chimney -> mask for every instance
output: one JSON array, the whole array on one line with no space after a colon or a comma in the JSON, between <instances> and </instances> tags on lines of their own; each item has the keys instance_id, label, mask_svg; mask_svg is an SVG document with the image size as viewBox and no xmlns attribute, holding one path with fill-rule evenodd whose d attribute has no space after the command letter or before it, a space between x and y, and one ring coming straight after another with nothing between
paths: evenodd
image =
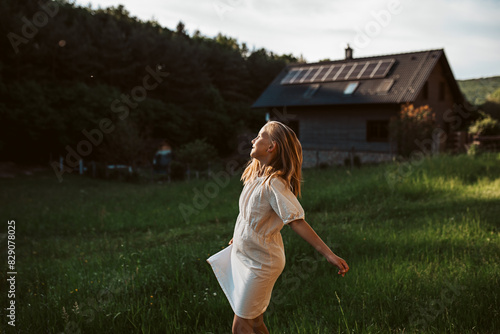
<instances>
[{"instance_id":1,"label":"chimney","mask_svg":"<svg viewBox=\"0 0 500 334\"><path fill-rule=\"evenodd\" d=\"M351 48L350 47L348 43L346 50L345 48L345 59L348 60L353 59L353 49Z\"/></svg>"}]
</instances>

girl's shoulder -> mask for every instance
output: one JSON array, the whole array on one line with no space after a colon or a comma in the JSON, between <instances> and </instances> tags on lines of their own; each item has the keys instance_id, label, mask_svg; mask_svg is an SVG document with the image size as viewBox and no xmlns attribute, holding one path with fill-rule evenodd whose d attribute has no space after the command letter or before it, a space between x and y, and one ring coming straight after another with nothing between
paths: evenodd
<instances>
[{"instance_id":1,"label":"girl's shoulder","mask_svg":"<svg viewBox=\"0 0 500 334\"><path fill-rule=\"evenodd\" d=\"M271 175L273 176L269 176L264 182L264 185L267 185L268 189L273 191L284 192L289 191L290 187L284 179L280 176L276 175Z\"/></svg>"}]
</instances>

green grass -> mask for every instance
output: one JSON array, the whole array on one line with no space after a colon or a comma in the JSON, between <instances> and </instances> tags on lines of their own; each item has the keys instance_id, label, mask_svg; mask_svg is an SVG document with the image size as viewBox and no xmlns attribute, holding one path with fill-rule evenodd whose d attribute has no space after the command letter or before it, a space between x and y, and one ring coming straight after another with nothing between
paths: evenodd
<instances>
[{"instance_id":1,"label":"green grass","mask_svg":"<svg viewBox=\"0 0 500 334\"><path fill-rule=\"evenodd\" d=\"M286 227L282 231L287 257L286 268L276 284L265 320L272 333L500 333L499 295L500 271L500 154L476 156L444 156L404 165L391 164L365 167L349 171L342 168L305 170L302 201L306 214L306 219L335 252L346 259L351 269L344 279L303 240ZM52 173L47 173L34 176L0 180L2 233L7 231L7 220L16 219L16 328L7 326L5 310L7 299L6 284L0 284L2 327L9 333L230 333L233 313L206 260L208 256L223 248L231 237L238 210L238 198L242 185L236 175L226 186L213 190L214 181L206 180L166 184L131 184L89 179L69 174L61 184ZM192 206L196 189L203 193L205 189L215 191L204 207L185 220L179 212L179 205ZM1 256L6 259L7 240L1 239ZM1 279L5 283L6 263L2 260ZM387 175L397 175L397 182L388 183Z\"/></svg>"}]
</instances>

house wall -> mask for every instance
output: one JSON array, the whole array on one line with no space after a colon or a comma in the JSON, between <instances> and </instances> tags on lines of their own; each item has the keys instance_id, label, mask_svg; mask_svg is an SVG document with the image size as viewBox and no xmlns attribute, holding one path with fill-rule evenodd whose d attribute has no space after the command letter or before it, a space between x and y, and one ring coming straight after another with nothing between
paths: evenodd
<instances>
[{"instance_id":1,"label":"house wall","mask_svg":"<svg viewBox=\"0 0 500 334\"><path fill-rule=\"evenodd\" d=\"M445 131L446 135L441 137L429 138L433 141L434 147L434 152L443 152L449 147L452 141L452 124L450 124L450 120L456 118L450 117L443 117L446 112L450 110L453 110L454 100L448 80L445 75L442 64L439 61L429 76L427 81L428 89L427 99L425 96L424 91L421 91L414 103L415 108L416 107L427 105L435 112L437 125L436 126ZM442 82L444 85L444 95L441 99L440 92L440 86Z\"/></svg>"},{"instance_id":2,"label":"house wall","mask_svg":"<svg viewBox=\"0 0 500 334\"><path fill-rule=\"evenodd\" d=\"M316 166L322 163L333 164L343 164L345 160L357 155L363 163L381 162L392 159L395 149L390 142L367 142L367 121L374 120L387 120L396 116L399 110L399 105L368 105L364 106L334 106L301 108L289 109L289 115L298 122L299 138L303 147L304 159L304 167Z\"/></svg>"}]
</instances>

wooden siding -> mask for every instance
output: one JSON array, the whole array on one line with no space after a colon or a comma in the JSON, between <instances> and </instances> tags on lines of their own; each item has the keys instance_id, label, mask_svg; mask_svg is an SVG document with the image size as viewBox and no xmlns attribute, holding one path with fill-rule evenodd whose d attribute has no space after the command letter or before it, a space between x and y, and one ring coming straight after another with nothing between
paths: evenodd
<instances>
[{"instance_id":1,"label":"wooden siding","mask_svg":"<svg viewBox=\"0 0 500 334\"><path fill-rule=\"evenodd\" d=\"M335 106L311 108L311 110L303 109L295 109L290 113L295 115L299 125L299 138L304 149L311 150L324 150L347 151L353 149L358 152L383 152L390 153L392 148L390 142L367 142L366 138L367 132L367 121L374 120L388 120L392 117L396 116L400 106L389 105L383 106L365 105L367 106Z\"/></svg>"}]
</instances>

